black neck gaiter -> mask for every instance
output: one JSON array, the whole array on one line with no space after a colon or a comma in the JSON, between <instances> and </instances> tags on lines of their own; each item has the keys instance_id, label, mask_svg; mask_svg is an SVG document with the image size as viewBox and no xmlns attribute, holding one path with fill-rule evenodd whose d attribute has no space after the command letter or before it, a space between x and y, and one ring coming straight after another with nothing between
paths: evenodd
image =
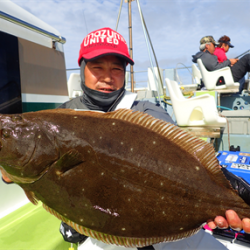
<instances>
[{"instance_id":1,"label":"black neck gaiter","mask_svg":"<svg viewBox=\"0 0 250 250\"><path fill-rule=\"evenodd\" d=\"M87 107L91 110L95 110L107 112L108 111L113 111L117 104L124 94L125 92L125 82L122 88L113 92L109 93L105 93L101 92L88 88L85 84L85 80L84 71L86 64L84 60L82 60L80 69L81 81L81 87L83 91L83 98L82 100Z\"/></svg>"}]
</instances>

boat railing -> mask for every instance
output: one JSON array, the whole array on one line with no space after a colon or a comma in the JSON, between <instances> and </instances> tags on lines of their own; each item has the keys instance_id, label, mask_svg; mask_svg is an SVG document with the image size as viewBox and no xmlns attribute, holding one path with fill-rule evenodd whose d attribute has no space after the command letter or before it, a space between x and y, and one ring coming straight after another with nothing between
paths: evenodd
<instances>
[{"instance_id":1,"label":"boat railing","mask_svg":"<svg viewBox=\"0 0 250 250\"><path fill-rule=\"evenodd\" d=\"M194 80L193 80L191 72L192 68L190 65L186 67L166 68L162 69L163 76L162 80L164 80L166 77L172 80L174 80L180 83L181 84L194 84ZM134 81L135 89L146 89L148 86L148 80L149 82L148 75L148 70L142 70L138 71L134 71ZM80 68L72 68L66 70L67 74L68 79L70 75L72 73L80 73ZM126 71L126 86L130 87L131 84L130 79L130 71Z\"/></svg>"},{"instance_id":2,"label":"boat railing","mask_svg":"<svg viewBox=\"0 0 250 250\"><path fill-rule=\"evenodd\" d=\"M179 84L184 85L196 84L194 79L192 75L192 66L187 66L183 65L185 66L180 66L173 68L166 68L162 69L162 80L164 81L165 78L169 78L171 80L177 81ZM135 90L142 90L147 89L149 84L148 85L149 80L148 75L148 70L141 70L139 71L134 71L134 82ZM72 68L66 70L68 79L70 75L72 73L76 73L76 72L80 73L80 68ZM129 89L131 85L130 78L130 72L129 69L126 73L126 88ZM244 78L249 79L250 79L250 73L247 73L246 77ZM163 85L165 88L165 84L163 81Z\"/></svg>"}]
</instances>

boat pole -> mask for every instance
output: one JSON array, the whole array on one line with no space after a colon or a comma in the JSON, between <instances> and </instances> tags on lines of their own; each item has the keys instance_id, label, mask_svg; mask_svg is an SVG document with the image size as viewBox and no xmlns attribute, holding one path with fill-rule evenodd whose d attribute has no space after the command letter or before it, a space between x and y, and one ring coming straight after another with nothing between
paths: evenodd
<instances>
[{"instance_id":1,"label":"boat pole","mask_svg":"<svg viewBox=\"0 0 250 250\"><path fill-rule=\"evenodd\" d=\"M129 25L128 29L129 27L129 49L130 57L133 59L132 36L132 21L131 6L131 2L135 0L125 0L125 3L128 3L128 13ZM133 65L130 65L130 71L131 87L131 92L134 92L134 76Z\"/></svg>"}]
</instances>

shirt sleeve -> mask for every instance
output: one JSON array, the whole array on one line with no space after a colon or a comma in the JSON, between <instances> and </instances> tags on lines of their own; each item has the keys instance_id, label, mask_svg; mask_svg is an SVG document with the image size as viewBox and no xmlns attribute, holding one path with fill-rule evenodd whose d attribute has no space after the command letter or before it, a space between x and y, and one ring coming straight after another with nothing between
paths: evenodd
<instances>
[{"instance_id":1,"label":"shirt sleeve","mask_svg":"<svg viewBox=\"0 0 250 250\"><path fill-rule=\"evenodd\" d=\"M168 112L158 105L150 102L148 101L137 101L133 104L132 109L132 110L137 111L143 112L148 114L158 119L165 120L163 121L169 122L176 125L176 124L173 120L168 113Z\"/></svg>"},{"instance_id":2,"label":"shirt sleeve","mask_svg":"<svg viewBox=\"0 0 250 250\"><path fill-rule=\"evenodd\" d=\"M56 108L65 109L87 109L86 107L81 100L82 96L78 97L77 97L70 100L62 104L58 107Z\"/></svg>"}]
</instances>

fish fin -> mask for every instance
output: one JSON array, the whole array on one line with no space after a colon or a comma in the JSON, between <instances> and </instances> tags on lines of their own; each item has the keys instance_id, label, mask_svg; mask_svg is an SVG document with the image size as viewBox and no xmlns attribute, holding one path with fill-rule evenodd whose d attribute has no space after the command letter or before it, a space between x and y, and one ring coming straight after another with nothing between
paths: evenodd
<instances>
[{"instance_id":1,"label":"fish fin","mask_svg":"<svg viewBox=\"0 0 250 250\"><path fill-rule=\"evenodd\" d=\"M136 237L127 237L111 235L89 229L71 221L67 221L69 222L64 222L66 223L73 228L78 232L81 234L88 236L103 242L107 244L111 244L121 246L133 248L141 247L145 247L151 245L163 242L171 242L183 239L191 236L195 234L200 230L202 226L198 228L178 234L165 236L153 237L138 238Z\"/></svg>"},{"instance_id":2,"label":"fish fin","mask_svg":"<svg viewBox=\"0 0 250 250\"><path fill-rule=\"evenodd\" d=\"M131 247L144 247L149 245L156 244L162 242L168 242L180 240L184 238L186 238L195 234L202 228L202 224L200 227L188 231L173 235L147 238L147 237L143 238L129 237L118 236L106 234L87 228L69 220L45 204L43 202L43 206L46 211L53 215L73 228L79 233L93 238L103 242L107 244L112 244L120 246Z\"/></svg>"},{"instance_id":3,"label":"fish fin","mask_svg":"<svg viewBox=\"0 0 250 250\"><path fill-rule=\"evenodd\" d=\"M55 164L53 167L54 167L62 173L64 173L68 170L72 169L73 167L78 165L84 161L83 156L80 152L74 149L71 149L66 153L60 157L60 158Z\"/></svg>"},{"instance_id":4,"label":"fish fin","mask_svg":"<svg viewBox=\"0 0 250 250\"><path fill-rule=\"evenodd\" d=\"M35 196L34 192L33 192L29 190L25 190L24 188L24 191L27 197L30 201L32 203L35 205L39 204L38 203L38 200Z\"/></svg>"},{"instance_id":5,"label":"fish fin","mask_svg":"<svg viewBox=\"0 0 250 250\"><path fill-rule=\"evenodd\" d=\"M103 114L99 114L106 118L124 120L142 126L160 134L168 139L172 141L176 144L182 149L190 153L194 157L207 169L209 174L216 180L216 182L228 188L233 190L233 189L230 183L223 174L220 167L217 159L215 155L215 151L212 145L198 138L193 136L189 133L183 130L175 125L153 117L147 114L138 111L134 111L127 109L120 109L115 111Z\"/></svg>"},{"instance_id":6,"label":"fish fin","mask_svg":"<svg viewBox=\"0 0 250 250\"><path fill-rule=\"evenodd\" d=\"M54 210L50 208L50 207L43 203L43 205L42 203L44 209L48 212L53 215L60 220L66 223L67 223L70 221L63 216Z\"/></svg>"}]
</instances>

